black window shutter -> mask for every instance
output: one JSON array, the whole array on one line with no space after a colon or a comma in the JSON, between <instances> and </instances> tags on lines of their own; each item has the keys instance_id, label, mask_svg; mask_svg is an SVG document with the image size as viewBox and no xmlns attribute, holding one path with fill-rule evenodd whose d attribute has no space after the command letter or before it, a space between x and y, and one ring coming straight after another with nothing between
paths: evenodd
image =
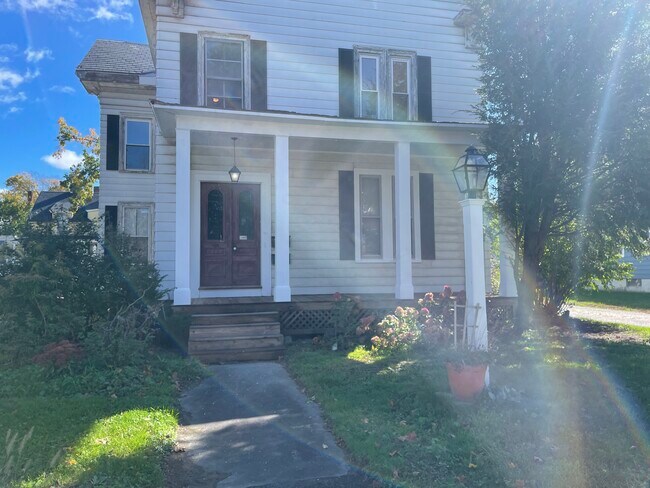
<instances>
[{"instance_id":1,"label":"black window shutter","mask_svg":"<svg viewBox=\"0 0 650 488\"><path fill-rule=\"evenodd\" d=\"M198 56L197 52L198 46L198 38L196 34L186 33L180 33L180 101L181 105L194 106L198 105Z\"/></svg>"},{"instance_id":2,"label":"black window shutter","mask_svg":"<svg viewBox=\"0 0 650 488\"><path fill-rule=\"evenodd\" d=\"M421 256L423 260L431 260L435 259L435 229L434 206L434 197L433 174L429 173L419 173L419 194L420 216L421 250Z\"/></svg>"},{"instance_id":3,"label":"black window shutter","mask_svg":"<svg viewBox=\"0 0 650 488\"><path fill-rule=\"evenodd\" d=\"M432 122L432 77L431 57L423 56L417 56L417 74L418 108L418 121L423 122Z\"/></svg>"},{"instance_id":4,"label":"black window shutter","mask_svg":"<svg viewBox=\"0 0 650 488\"><path fill-rule=\"evenodd\" d=\"M268 107L267 102L268 95L267 88L267 41L251 40L250 44L251 52L251 109L254 111L266 111Z\"/></svg>"},{"instance_id":5,"label":"black window shutter","mask_svg":"<svg viewBox=\"0 0 650 488\"><path fill-rule=\"evenodd\" d=\"M119 169L119 159L120 137L120 119L119 115L107 115L106 163L106 170L111 170L115 171Z\"/></svg>"},{"instance_id":6,"label":"black window shutter","mask_svg":"<svg viewBox=\"0 0 650 488\"><path fill-rule=\"evenodd\" d=\"M355 260L355 234L354 211L354 171L339 171L339 224L340 246L340 260Z\"/></svg>"},{"instance_id":7,"label":"black window shutter","mask_svg":"<svg viewBox=\"0 0 650 488\"><path fill-rule=\"evenodd\" d=\"M354 51L351 49L339 49L339 117L344 118L354 118L354 102L355 98L354 89Z\"/></svg>"}]
</instances>

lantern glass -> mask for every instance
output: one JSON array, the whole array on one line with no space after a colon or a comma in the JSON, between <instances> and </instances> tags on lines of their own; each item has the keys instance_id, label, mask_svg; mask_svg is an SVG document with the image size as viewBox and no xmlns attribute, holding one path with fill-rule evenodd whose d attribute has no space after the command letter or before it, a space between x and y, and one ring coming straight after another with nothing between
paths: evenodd
<instances>
[{"instance_id":1,"label":"lantern glass","mask_svg":"<svg viewBox=\"0 0 650 488\"><path fill-rule=\"evenodd\" d=\"M475 148L471 146L466 151L465 155L460 157L453 171L454 176L460 192L464 194L469 198L480 198L482 193L486 187L489 174L489 164L483 155Z\"/></svg>"},{"instance_id":2,"label":"lantern glass","mask_svg":"<svg viewBox=\"0 0 650 488\"><path fill-rule=\"evenodd\" d=\"M239 181L241 175L241 171L236 167L238 166L233 166L229 172L231 182L236 183Z\"/></svg>"}]
</instances>

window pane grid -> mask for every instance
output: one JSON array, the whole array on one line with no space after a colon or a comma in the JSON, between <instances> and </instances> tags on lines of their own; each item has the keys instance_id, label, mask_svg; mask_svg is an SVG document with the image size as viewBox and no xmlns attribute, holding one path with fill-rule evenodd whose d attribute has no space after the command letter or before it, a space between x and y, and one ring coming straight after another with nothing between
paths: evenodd
<instances>
[{"instance_id":1,"label":"window pane grid","mask_svg":"<svg viewBox=\"0 0 650 488\"><path fill-rule=\"evenodd\" d=\"M382 216L381 207L382 203L381 190L381 177L374 175L364 175L359 178L360 194L361 234L361 258L381 258L383 253L382 246Z\"/></svg>"},{"instance_id":2,"label":"window pane grid","mask_svg":"<svg viewBox=\"0 0 650 488\"><path fill-rule=\"evenodd\" d=\"M371 57L361 57L361 79L360 83L361 95L361 116L369 118L378 118L379 110L379 72L378 59Z\"/></svg>"},{"instance_id":3,"label":"window pane grid","mask_svg":"<svg viewBox=\"0 0 650 488\"><path fill-rule=\"evenodd\" d=\"M228 109L243 109L243 43L239 41L217 40L208 40L206 44L205 77L206 101L209 106Z\"/></svg>"},{"instance_id":4,"label":"window pane grid","mask_svg":"<svg viewBox=\"0 0 650 488\"><path fill-rule=\"evenodd\" d=\"M126 135L125 139L124 164L126 170L149 170L150 164L150 122L141 120L127 120L125 128Z\"/></svg>"}]
</instances>

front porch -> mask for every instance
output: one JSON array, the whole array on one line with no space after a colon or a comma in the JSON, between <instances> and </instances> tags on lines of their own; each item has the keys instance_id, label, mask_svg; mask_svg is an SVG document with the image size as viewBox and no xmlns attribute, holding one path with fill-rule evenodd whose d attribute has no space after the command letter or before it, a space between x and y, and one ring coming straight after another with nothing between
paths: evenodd
<instances>
[{"instance_id":1,"label":"front porch","mask_svg":"<svg viewBox=\"0 0 650 488\"><path fill-rule=\"evenodd\" d=\"M465 287L462 222L457 190L450 172L455 160L467 145L475 143L474 127L457 124L430 124L330 119L286 114L219 111L163 105L153 105L164 138L174 139L173 197L174 211L167 219L174 226L167 233L174 241L173 270L174 305L200 305L204 299L226 299L232 304L245 297L261 299L261 303L293 303L296 297L328 295L335 292L389 296L392 300L411 300L417 292L440 291L447 283L457 290ZM256 185L259 190L259 281L256 286L205 286L203 280L205 253L201 214L206 209L201 187L206 183L230 185L228 171L234 164L231 136L238 136L237 163L242 172L239 185ZM380 178L380 223L376 229L378 255L368 258L360 227L370 222L362 221L359 201L360 183L365 174ZM233 242L224 251L239 252L241 241ZM234 228L235 239L241 237Z\"/></svg>"}]
</instances>

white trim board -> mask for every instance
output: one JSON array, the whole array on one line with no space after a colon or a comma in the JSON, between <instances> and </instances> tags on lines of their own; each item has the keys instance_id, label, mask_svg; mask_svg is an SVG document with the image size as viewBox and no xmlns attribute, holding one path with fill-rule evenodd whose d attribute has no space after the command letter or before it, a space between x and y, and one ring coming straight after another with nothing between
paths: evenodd
<instances>
[{"instance_id":1,"label":"white trim board","mask_svg":"<svg viewBox=\"0 0 650 488\"><path fill-rule=\"evenodd\" d=\"M201 182L216 182L231 183L227 173L221 170L208 171L204 170L191 170L191 200L190 245L191 253L190 288L192 298L244 297L267 296L272 296L271 239L271 210L272 206L271 195L271 174L243 172L240 179L240 183L255 183L260 184L260 246L261 288L246 289L200 290L200 244L201 186Z\"/></svg>"}]
</instances>

